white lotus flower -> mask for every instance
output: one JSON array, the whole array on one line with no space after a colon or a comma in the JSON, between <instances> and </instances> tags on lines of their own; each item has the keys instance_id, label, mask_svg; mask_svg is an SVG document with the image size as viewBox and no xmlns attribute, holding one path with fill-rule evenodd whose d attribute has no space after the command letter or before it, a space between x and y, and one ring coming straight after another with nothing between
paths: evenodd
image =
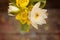
<instances>
[{"instance_id":1,"label":"white lotus flower","mask_svg":"<svg viewBox=\"0 0 60 40\"><path fill-rule=\"evenodd\" d=\"M39 2L37 3L36 3L31 12L29 18L33 27L37 29L38 29L38 25L46 24L46 20L45 20L47 17L46 13L47 11L48 10L39 8L40 4L40 2Z\"/></svg>"},{"instance_id":2,"label":"white lotus flower","mask_svg":"<svg viewBox=\"0 0 60 40\"><path fill-rule=\"evenodd\" d=\"M18 8L14 6L10 5L8 11L10 12L14 12L19 11L19 8Z\"/></svg>"},{"instance_id":3,"label":"white lotus flower","mask_svg":"<svg viewBox=\"0 0 60 40\"><path fill-rule=\"evenodd\" d=\"M20 9L15 6L10 5L8 11L9 14L7 15L13 16L15 15L10 14L10 12L15 13L19 11Z\"/></svg>"}]
</instances>

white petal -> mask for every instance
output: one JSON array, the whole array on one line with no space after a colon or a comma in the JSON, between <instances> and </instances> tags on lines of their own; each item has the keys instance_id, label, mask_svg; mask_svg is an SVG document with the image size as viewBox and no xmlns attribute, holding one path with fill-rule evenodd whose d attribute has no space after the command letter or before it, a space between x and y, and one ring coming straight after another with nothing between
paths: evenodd
<instances>
[{"instance_id":1,"label":"white petal","mask_svg":"<svg viewBox=\"0 0 60 40\"><path fill-rule=\"evenodd\" d=\"M43 20L43 24L46 24L46 20Z\"/></svg>"},{"instance_id":2,"label":"white petal","mask_svg":"<svg viewBox=\"0 0 60 40\"><path fill-rule=\"evenodd\" d=\"M11 16L16 16L14 15L9 13L8 15Z\"/></svg>"},{"instance_id":3,"label":"white petal","mask_svg":"<svg viewBox=\"0 0 60 40\"><path fill-rule=\"evenodd\" d=\"M36 23L40 25L46 24L46 21L45 20L41 20Z\"/></svg>"},{"instance_id":4,"label":"white petal","mask_svg":"<svg viewBox=\"0 0 60 40\"><path fill-rule=\"evenodd\" d=\"M43 9L40 9L41 16L45 19L48 18L47 15L47 10Z\"/></svg>"},{"instance_id":5,"label":"white petal","mask_svg":"<svg viewBox=\"0 0 60 40\"><path fill-rule=\"evenodd\" d=\"M14 6L11 6L10 4L8 12L10 9L11 13L13 11L19 11L19 8L18 8Z\"/></svg>"},{"instance_id":6,"label":"white petal","mask_svg":"<svg viewBox=\"0 0 60 40\"><path fill-rule=\"evenodd\" d=\"M34 28L37 29L38 29L38 25L37 24L33 22L34 23L31 23Z\"/></svg>"},{"instance_id":7,"label":"white petal","mask_svg":"<svg viewBox=\"0 0 60 40\"><path fill-rule=\"evenodd\" d=\"M43 10L41 11L46 13L48 11L45 9L41 9Z\"/></svg>"},{"instance_id":8,"label":"white petal","mask_svg":"<svg viewBox=\"0 0 60 40\"><path fill-rule=\"evenodd\" d=\"M37 2L33 8L34 9L39 8L40 4L40 2L38 2L38 4Z\"/></svg>"},{"instance_id":9,"label":"white petal","mask_svg":"<svg viewBox=\"0 0 60 40\"><path fill-rule=\"evenodd\" d=\"M41 17L44 19L48 18L46 14L44 12L43 14L42 12Z\"/></svg>"},{"instance_id":10,"label":"white petal","mask_svg":"<svg viewBox=\"0 0 60 40\"><path fill-rule=\"evenodd\" d=\"M33 13L39 8L40 4L40 2L36 3L32 9L31 13Z\"/></svg>"}]
</instances>

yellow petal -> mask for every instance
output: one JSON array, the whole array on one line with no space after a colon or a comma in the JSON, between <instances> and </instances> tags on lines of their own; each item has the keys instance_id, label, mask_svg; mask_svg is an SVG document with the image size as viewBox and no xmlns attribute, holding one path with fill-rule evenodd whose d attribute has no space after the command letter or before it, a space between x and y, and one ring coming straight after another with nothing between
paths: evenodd
<instances>
[{"instance_id":1,"label":"yellow petal","mask_svg":"<svg viewBox=\"0 0 60 40\"><path fill-rule=\"evenodd\" d=\"M21 19L21 15L19 14L17 14L16 17L17 20L20 20Z\"/></svg>"},{"instance_id":2,"label":"yellow petal","mask_svg":"<svg viewBox=\"0 0 60 40\"><path fill-rule=\"evenodd\" d=\"M26 20L20 20L21 23L24 24L26 23Z\"/></svg>"},{"instance_id":3,"label":"yellow petal","mask_svg":"<svg viewBox=\"0 0 60 40\"><path fill-rule=\"evenodd\" d=\"M30 25L30 20L27 19L27 24Z\"/></svg>"}]
</instances>

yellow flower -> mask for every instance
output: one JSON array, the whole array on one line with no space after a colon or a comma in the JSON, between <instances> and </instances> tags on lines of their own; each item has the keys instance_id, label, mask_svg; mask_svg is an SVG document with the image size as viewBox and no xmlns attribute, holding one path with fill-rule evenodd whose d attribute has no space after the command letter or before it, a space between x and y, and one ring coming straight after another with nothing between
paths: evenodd
<instances>
[{"instance_id":1,"label":"yellow flower","mask_svg":"<svg viewBox=\"0 0 60 40\"><path fill-rule=\"evenodd\" d=\"M19 7L25 7L29 4L29 0L16 0L16 5Z\"/></svg>"},{"instance_id":2,"label":"yellow flower","mask_svg":"<svg viewBox=\"0 0 60 40\"><path fill-rule=\"evenodd\" d=\"M19 12L17 16L16 17L17 21L18 20L23 24L27 23L25 24L30 25L30 20L28 18L28 14L27 10L25 10L20 13Z\"/></svg>"},{"instance_id":3,"label":"yellow flower","mask_svg":"<svg viewBox=\"0 0 60 40\"><path fill-rule=\"evenodd\" d=\"M30 21L31 20L27 19L27 25L30 25Z\"/></svg>"},{"instance_id":4,"label":"yellow flower","mask_svg":"<svg viewBox=\"0 0 60 40\"><path fill-rule=\"evenodd\" d=\"M18 15L17 13L16 19L18 20L23 24L27 23L26 22L26 17L22 17L24 16L23 13L19 13Z\"/></svg>"},{"instance_id":5,"label":"yellow flower","mask_svg":"<svg viewBox=\"0 0 60 40\"><path fill-rule=\"evenodd\" d=\"M17 20L21 20L21 14L17 14L16 17Z\"/></svg>"}]
</instances>

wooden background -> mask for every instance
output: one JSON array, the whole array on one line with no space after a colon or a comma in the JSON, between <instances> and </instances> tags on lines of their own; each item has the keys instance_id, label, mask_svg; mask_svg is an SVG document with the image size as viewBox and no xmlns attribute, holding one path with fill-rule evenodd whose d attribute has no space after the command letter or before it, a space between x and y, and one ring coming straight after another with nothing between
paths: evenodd
<instances>
[{"instance_id":1,"label":"wooden background","mask_svg":"<svg viewBox=\"0 0 60 40\"><path fill-rule=\"evenodd\" d=\"M48 27L41 27L40 25L39 30L35 30L34 28L30 28L33 29L28 33L24 34L26 35L21 35L19 32L18 27L17 29L18 25L16 24L18 24L14 17L10 17L7 15L8 11L8 6L9 0L0 0L0 40L60 40L60 0L47 0L47 4L46 7L48 11L48 20L47 18L48 22Z\"/></svg>"}]
</instances>

